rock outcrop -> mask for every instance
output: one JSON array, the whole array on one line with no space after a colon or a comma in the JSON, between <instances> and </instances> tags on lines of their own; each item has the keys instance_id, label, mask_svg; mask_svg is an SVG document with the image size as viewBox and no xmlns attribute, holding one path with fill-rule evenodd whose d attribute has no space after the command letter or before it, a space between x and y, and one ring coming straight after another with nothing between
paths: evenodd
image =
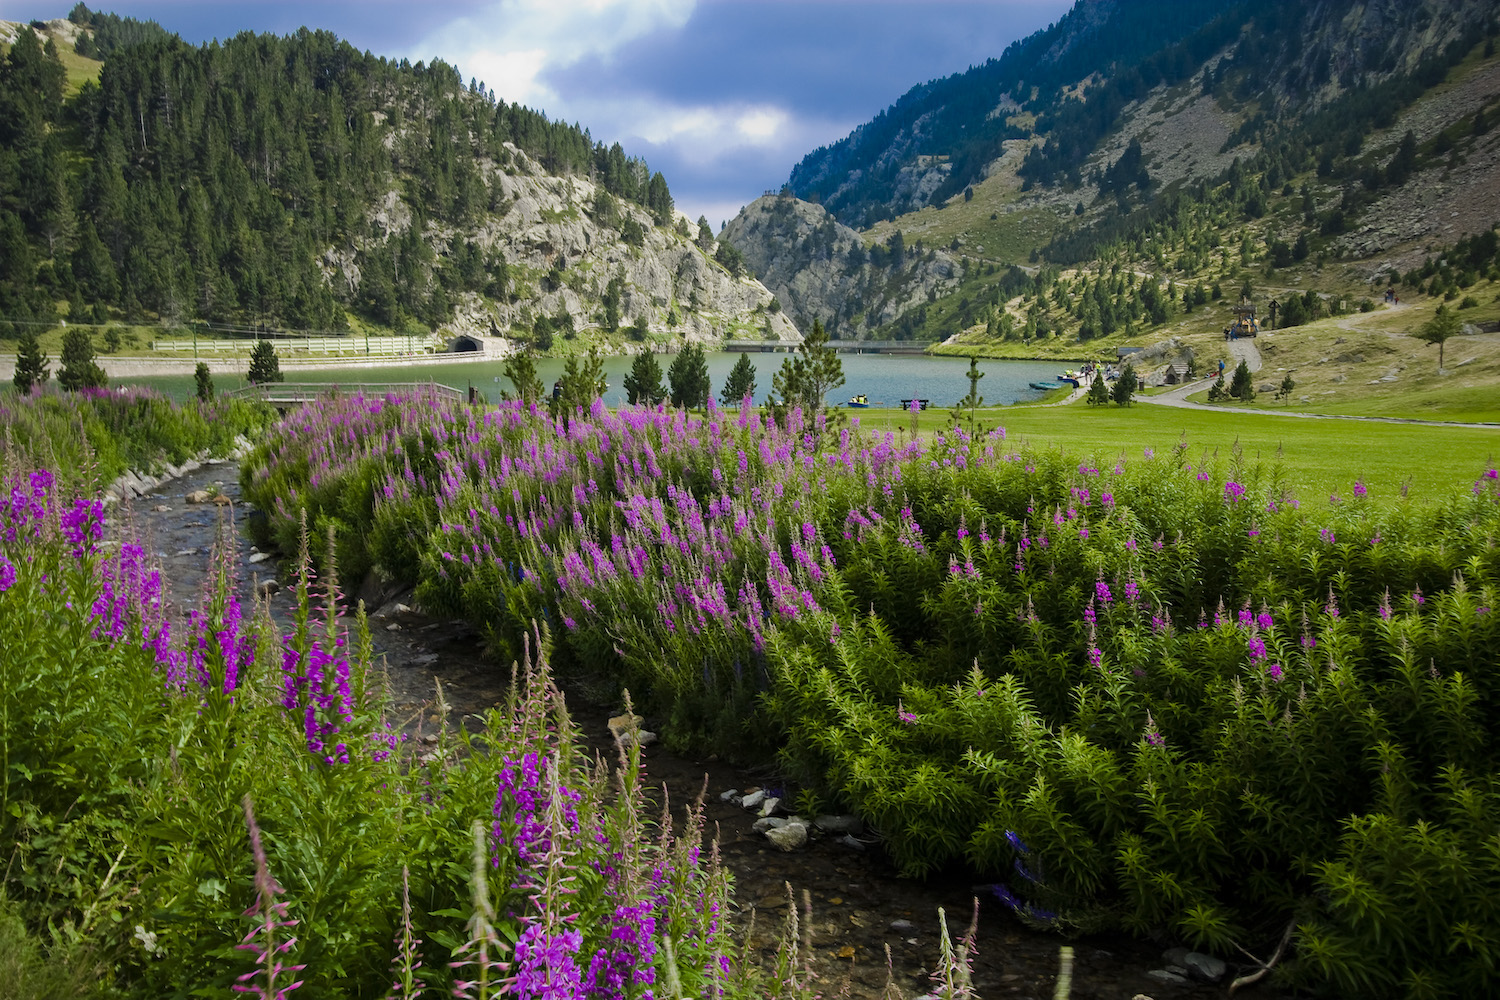
<instances>
[{"instance_id":1,"label":"rock outcrop","mask_svg":"<svg viewBox=\"0 0 1500 1000\"><path fill-rule=\"evenodd\" d=\"M906 311L928 301L929 293L945 294L958 286L959 266L946 251L913 246L904 247L899 260L882 261L879 248L873 255L858 232L839 223L820 206L783 195L767 195L744 207L720 235L742 254L748 267L774 295L795 324L805 329L817 318L839 339L857 339L900 317Z\"/></svg>"},{"instance_id":2,"label":"rock outcrop","mask_svg":"<svg viewBox=\"0 0 1500 1000\"><path fill-rule=\"evenodd\" d=\"M459 300L453 318L437 332L446 340L462 334L482 340L487 351L506 353L514 341L529 335L536 317L545 316L586 338L603 325L603 303L612 281L618 279L618 336L606 339L605 347L631 349L624 332L644 317L650 343L690 340L714 344L734 334L753 339L801 341L795 323L773 305L773 293L751 275L735 277L690 238L687 225L657 226L642 207L607 194L586 178L551 175L517 147L507 144L508 163L485 163L484 175L493 209L471 233L456 233L431 224L424 235L445 246L455 236L471 239L488 255L499 249L509 270L509 301L494 301L472 293ZM394 190L371 214L375 229L390 238L410 228L414 215ZM326 274L357 287L359 276L351 257L328 252L324 257Z\"/></svg>"}]
</instances>

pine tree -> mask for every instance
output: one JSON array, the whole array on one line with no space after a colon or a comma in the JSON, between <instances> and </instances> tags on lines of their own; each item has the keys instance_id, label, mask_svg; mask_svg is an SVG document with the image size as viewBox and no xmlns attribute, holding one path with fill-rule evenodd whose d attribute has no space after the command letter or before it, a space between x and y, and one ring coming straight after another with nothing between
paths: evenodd
<instances>
[{"instance_id":1,"label":"pine tree","mask_svg":"<svg viewBox=\"0 0 1500 1000\"><path fill-rule=\"evenodd\" d=\"M591 348L581 363L576 355L567 358L562 375L554 389L554 395L549 405L551 416L555 420L580 408L587 409L600 397L607 387L604 375L603 362L596 348Z\"/></svg>"},{"instance_id":2,"label":"pine tree","mask_svg":"<svg viewBox=\"0 0 1500 1000\"><path fill-rule=\"evenodd\" d=\"M809 418L821 411L825 405L827 393L844 384L842 365L836 351L828 345L829 337L820 320L815 319L812 328L799 346L795 355L785 360L773 380L773 391L781 403L787 406L801 406Z\"/></svg>"},{"instance_id":3,"label":"pine tree","mask_svg":"<svg viewBox=\"0 0 1500 1000\"><path fill-rule=\"evenodd\" d=\"M662 369L654 355L649 352L643 352L635 357L630 371L626 376L623 383L629 404L656 406L666 397L666 392L662 385Z\"/></svg>"},{"instance_id":4,"label":"pine tree","mask_svg":"<svg viewBox=\"0 0 1500 1000\"><path fill-rule=\"evenodd\" d=\"M706 406L711 394L711 384L707 366L706 355L701 346L690 342L674 360L667 374L672 406L682 408L701 408Z\"/></svg>"},{"instance_id":5,"label":"pine tree","mask_svg":"<svg viewBox=\"0 0 1500 1000\"><path fill-rule=\"evenodd\" d=\"M1094 406L1107 404L1110 400L1110 393L1103 376L1102 370L1096 369L1086 400L1089 405Z\"/></svg>"},{"instance_id":6,"label":"pine tree","mask_svg":"<svg viewBox=\"0 0 1500 1000\"><path fill-rule=\"evenodd\" d=\"M1436 344L1439 348L1438 372L1443 373L1443 348L1446 340L1458 333L1462 325L1456 311L1449 310L1446 305L1439 305L1435 315L1411 335L1432 344Z\"/></svg>"},{"instance_id":7,"label":"pine tree","mask_svg":"<svg viewBox=\"0 0 1500 1000\"><path fill-rule=\"evenodd\" d=\"M1242 358L1234 370L1229 389L1229 395L1244 402L1249 402L1253 400L1255 394L1252 375L1245 360Z\"/></svg>"},{"instance_id":8,"label":"pine tree","mask_svg":"<svg viewBox=\"0 0 1500 1000\"><path fill-rule=\"evenodd\" d=\"M267 340L259 340L256 344L251 353L247 379L253 384L258 384L284 381L284 376L280 369L279 358L271 341Z\"/></svg>"},{"instance_id":9,"label":"pine tree","mask_svg":"<svg viewBox=\"0 0 1500 1000\"><path fill-rule=\"evenodd\" d=\"M742 352L728 377L720 395L720 404L726 408L740 405L748 395L753 401L756 390L756 370L747 353Z\"/></svg>"},{"instance_id":10,"label":"pine tree","mask_svg":"<svg viewBox=\"0 0 1500 1000\"><path fill-rule=\"evenodd\" d=\"M207 362L200 362L196 364L194 373L196 388L196 396L200 401L209 402L213 400L215 393L215 388Z\"/></svg>"},{"instance_id":11,"label":"pine tree","mask_svg":"<svg viewBox=\"0 0 1500 1000\"><path fill-rule=\"evenodd\" d=\"M612 332L618 329L621 314L620 309L624 285L621 277L615 275L608 283L602 299L604 309L603 318L603 325L607 331Z\"/></svg>"},{"instance_id":12,"label":"pine tree","mask_svg":"<svg viewBox=\"0 0 1500 1000\"><path fill-rule=\"evenodd\" d=\"M514 392L502 392L503 398L510 400L518 400L528 405L534 404L542 397L545 387L537 373L534 359L529 351L522 351L510 356L507 360L502 373L513 385Z\"/></svg>"},{"instance_id":13,"label":"pine tree","mask_svg":"<svg viewBox=\"0 0 1500 1000\"><path fill-rule=\"evenodd\" d=\"M91 337L85 328L73 327L65 331L61 359L61 367L57 375L58 381L64 390L71 392L86 388L103 388L107 383L107 376L95 361L95 352Z\"/></svg>"},{"instance_id":14,"label":"pine tree","mask_svg":"<svg viewBox=\"0 0 1500 1000\"><path fill-rule=\"evenodd\" d=\"M1132 364L1127 363L1117 379L1111 394L1112 398L1116 405L1125 406L1130 404L1139 384Z\"/></svg>"},{"instance_id":15,"label":"pine tree","mask_svg":"<svg viewBox=\"0 0 1500 1000\"><path fill-rule=\"evenodd\" d=\"M42 352L39 339L34 331L28 326L20 336L13 382L17 391L23 395L28 394L33 387L39 387L45 384L50 376L47 356Z\"/></svg>"},{"instance_id":16,"label":"pine tree","mask_svg":"<svg viewBox=\"0 0 1500 1000\"><path fill-rule=\"evenodd\" d=\"M976 426L976 416L975 412L984 402L983 397L978 394L978 383L986 375L977 368L977 357L971 357L969 369L966 374L970 386L968 395L962 400L960 405L969 410L970 431L974 433Z\"/></svg>"}]
</instances>

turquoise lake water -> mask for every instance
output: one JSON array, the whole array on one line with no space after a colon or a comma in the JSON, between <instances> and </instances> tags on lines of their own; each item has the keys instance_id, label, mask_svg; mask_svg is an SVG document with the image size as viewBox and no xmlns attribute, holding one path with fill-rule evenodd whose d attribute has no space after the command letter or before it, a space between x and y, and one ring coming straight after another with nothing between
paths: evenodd
<instances>
[{"instance_id":1,"label":"turquoise lake water","mask_svg":"<svg viewBox=\"0 0 1500 1000\"><path fill-rule=\"evenodd\" d=\"M898 407L900 399L925 398L935 407L949 407L968 394L968 359L905 355L841 354L845 384L827 395L829 405L843 405L855 394L864 393L873 407ZM285 372L287 382L389 383L431 381L463 389L473 385L493 401L512 386L503 376L504 361L373 368L329 368L313 372ZM981 360L978 367L986 374L978 386L987 406L1003 405L1040 398L1042 392L1028 388L1028 382L1050 380L1060 371L1075 366L1070 362ZM190 399L195 390L193 377L185 375L120 378L112 383L149 385L178 400ZM748 356L757 367L755 403L766 402L774 375L788 355L777 353L753 353ZM628 357L603 358L609 388L604 398L611 406L626 404L623 382L634 359ZM717 397L739 355L735 353L712 353L707 356L713 394ZM547 386L562 373L563 361L542 357L537 364L539 375ZM214 375L216 389L221 393L245 385L243 378ZM673 355L657 355L665 378Z\"/></svg>"}]
</instances>

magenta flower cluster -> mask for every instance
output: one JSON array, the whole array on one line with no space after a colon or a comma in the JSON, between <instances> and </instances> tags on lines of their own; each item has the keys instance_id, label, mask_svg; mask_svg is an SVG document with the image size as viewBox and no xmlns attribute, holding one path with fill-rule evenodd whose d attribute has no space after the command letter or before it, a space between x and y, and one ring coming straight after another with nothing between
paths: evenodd
<instances>
[{"instance_id":1,"label":"magenta flower cluster","mask_svg":"<svg viewBox=\"0 0 1500 1000\"><path fill-rule=\"evenodd\" d=\"M501 764L497 781L497 791L493 810L492 839L495 850L491 863L498 868L501 864L500 851L506 847L515 851L523 864L531 865L540 864L552 848L552 832L545 817L549 798L559 797L569 836L578 833L577 803L582 799L578 791L548 782L543 758L534 750L517 759L506 758Z\"/></svg>"},{"instance_id":2,"label":"magenta flower cluster","mask_svg":"<svg viewBox=\"0 0 1500 1000\"><path fill-rule=\"evenodd\" d=\"M301 717L308 752L328 765L349 763L349 746L339 738L342 731L353 720L354 708L350 688L350 665L345 649L345 636L334 637L332 650L325 649L322 638L310 637L305 650L298 648L295 635L283 640L282 665L282 705L288 712Z\"/></svg>"}]
</instances>

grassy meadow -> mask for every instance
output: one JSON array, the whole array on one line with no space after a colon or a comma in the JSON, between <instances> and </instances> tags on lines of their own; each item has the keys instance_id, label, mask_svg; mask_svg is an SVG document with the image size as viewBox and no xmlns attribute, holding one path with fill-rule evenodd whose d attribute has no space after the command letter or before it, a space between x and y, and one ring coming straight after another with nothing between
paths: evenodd
<instances>
[{"instance_id":1,"label":"grassy meadow","mask_svg":"<svg viewBox=\"0 0 1500 1000\"><path fill-rule=\"evenodd\" d=\"M1389 501L1407 495L1416 500L1434 500L1472 482L1478 470L1489 467L1500 454L1500 428L1427 425L1287 417L1251 412L1175 409L1143 403L1092 408L1080 402L1064 407L1024 406L980 410L977 417L985 427L1003 426L1011 446L1058 450L1098 464L1114 462L1117 457L1141 457L1147 448L1162 456L1185 444L1185 461L1200 463L1203 455L1226 464L1237 448L1245 460L1280 467L1285 481L1305 498L1346 495L1355 481L1362 478L1373 502ZM862 426L908 433L911 415L893 412L860 417ZM919 432L933 432L947 425L949 413L929 410L919 415Z\"/></svg>"}]
</instances>

